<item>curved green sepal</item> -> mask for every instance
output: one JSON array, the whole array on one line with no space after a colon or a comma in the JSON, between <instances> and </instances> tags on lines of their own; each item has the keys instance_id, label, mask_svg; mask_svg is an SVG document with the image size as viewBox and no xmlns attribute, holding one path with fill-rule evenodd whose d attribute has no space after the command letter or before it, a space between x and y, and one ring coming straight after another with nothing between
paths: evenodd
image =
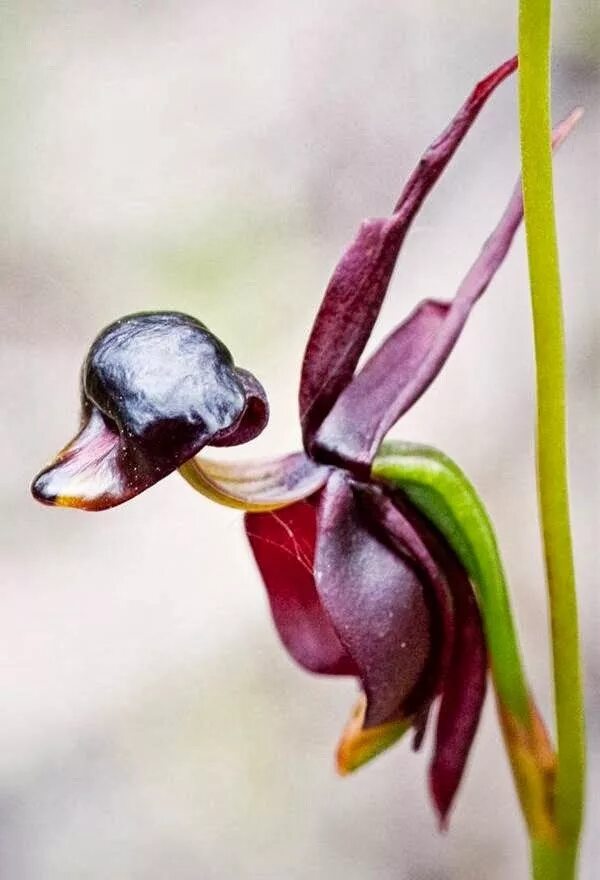
<instances>
[{"instance_id":1,"label":"curved green sepal","mask_svg":"<svg viewBox=\"0 0 600 880\"><path fill-rule=\"evenodd\" d=\"M502 703L524 722L528 716L528 690L523 672L504 574L493 530L486 512L472 485L454 462L434 448L406 443L386 443L381 448L372 468L373 476L402 490L414 504L440 531L463 564L478 593L495 683Z\"/></svg>"},{"instance_id":2,"label":"curved green sepal","mask_svg":"<svg viewBox=\"0 0 600 880\"><path fill-rule=\"evenodd\" d=\"M464 566L475 588L482 616L490 658L490 664L503 734L523 812L532 835L539 840L555 841L554 803L555 754L529 690L524 672L502 564L490 519L474 488L457 465L445 455L432 447L389 441L382 446L372 468L373 478L403 492L445 538Z\"/></svg>"}]
</instances>

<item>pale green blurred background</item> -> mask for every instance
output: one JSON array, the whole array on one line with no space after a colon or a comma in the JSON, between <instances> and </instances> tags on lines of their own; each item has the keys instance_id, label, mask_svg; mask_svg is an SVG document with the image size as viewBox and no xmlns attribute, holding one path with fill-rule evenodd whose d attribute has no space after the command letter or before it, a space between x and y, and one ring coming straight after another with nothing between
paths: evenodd
<instances>
[{"instance_id":1,"label":"pale green blurred background","mask_svg":"<svg viewBox=\"0 0 600 880\"><path fill-rule=\"evenodd\" d=\"M353 683L312 678L298 670L279 647L236 512L210 506L174 475L131 503L104 515L45 510L28 497L29 479L77 429L78 369L88 343L105 323L134 309L186 309L204 320L266 385L272 404L272 424L255 453L297 448L296 391L302 346L331 267L363 217L387 212L422 148L439 132L476 80L515 50L515 2L348 0L297 2L210 0L162 2L4 2L0 3L0 212L2 576L0 606L0 877L4 880L482 880L526 877L524 838L490 698L448 833L439 836L424 782L430 741L416 757L404 743L353 778L341 781L333 774L333 747L354 698ZM441 379L395 433L435 444L456 458L478 486L495 519L517 606L530 672L546 713L549 705L546 627L533 472L532 358L523 234L474 317ZM590 800L582 878L600 877L600 605L598 581L598 201L599 197L598 8L591 0L556 3L555 108L558 115L580 102L587 117L556 161L556 187L569 350L572 490L589 708ZM518 168L515 81L501 87L420 216L403 253L377 333L386 332L421 296L449 296L503 207Z\"/></svg>"}]
</instances>

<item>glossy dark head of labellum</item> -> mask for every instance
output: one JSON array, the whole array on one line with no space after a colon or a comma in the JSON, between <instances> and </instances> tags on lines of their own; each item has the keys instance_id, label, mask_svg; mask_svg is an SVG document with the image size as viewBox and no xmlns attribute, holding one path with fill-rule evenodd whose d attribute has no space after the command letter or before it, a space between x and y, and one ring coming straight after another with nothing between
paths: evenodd
<instances>
[{"instance_id":1,"label":"glossy dark head of labellum","mask_svg":"<svg viewBox=\"0 0 600 880\"><path fill-rule=\"evenodd\" d=\"M231 445L246 442L262 431L268 419L268 407L263 387L250 373L235 366L228 348L197 319L178 312L149 312L126 316L103 330L93 343L83 365L81 377L82 427L79 433L35 479L31 488L36 499L48 504L98 510L121 504L160 480L207 445Z\"/></svg>"}]
</instances>

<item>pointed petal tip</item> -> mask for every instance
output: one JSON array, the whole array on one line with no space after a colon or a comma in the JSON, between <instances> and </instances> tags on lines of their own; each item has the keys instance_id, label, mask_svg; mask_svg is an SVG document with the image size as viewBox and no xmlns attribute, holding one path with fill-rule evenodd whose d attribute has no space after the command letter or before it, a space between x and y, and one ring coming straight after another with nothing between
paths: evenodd
<instances>
[{"instance_id":1,"label":"pointed petal tip","mask_svg":"<svg viewBox=\"0 0 600 880\"><path fill-rule=\"evenodd\" d=\"M517 69L518 65L518 56L514 55L501 64L494 70L478 82L471 95L469 100L475 103L485 100L490 93L505 79Z\"/></svg>"},{"instance_id":2,"label":"pointed petal tip","mask_svg":"<svg viewBox=\"0 0 600 880\"><path fill-rule=\"evenodd\" d=\"M46 468L37 475L32 482L30 488L30 492L34 499L43 504L49 506L60 506L60 497L52 490L51 477L51 468Z\"/></svg>"},{"instance_id":3,"label":"pointed petal tip","mask_svg":"<svg viewBox=\"0 0 600 880\"><path fill-rule=\"evenodd\" d=\"M119 437L96 410L91 410L87 421L73 440L59 452L54 461L40 472L32 482L31 491L34 498L41 503L53 507L66 507L92 511L103 510L119 504L141 491L142 485L138 474L135 479L127 479L119 453Z\"/></svg>"},{"instance_id":4,"label":"pointed petal tip","mask_svg":"<svg viewBox=\"0 0 600 880\"><path fill-rule=\"evenodd\" d=\"M552 134L552 147L556 149L561 146L564 141L585 114L585 109L581 106L577 106L563 119L554 127Z\"/></svg>"},{"instance_id":5,"label":"pointed petal tip","mask_svg":"<svg viewBox=\"0 0 600 880\"><path fill-rule=\"evenodd\" d=\"M343 777L349 775L380 754L399 740L410 727L412 723L411 718L385 723L378 726L365 729L364 724L366 713L367 705L366 696L362 693L353 710L350 718L341 736L336 753L336 768L339 775Z\"/></svg>"},{"instance_id":6,"label":"pointed petal tip","mask_svg":"<svg viewBox=\"0 0 600 880\"><path fill-rule=\"evenodd\" d=\"M60 463L50 465L41 471L33 480L30 487L31 494L35 500L46 506L53 507L65 507L80 508L84 506L84 499L65 493L66 484L60 477Z\"/></svg>"},{"instance_id":7,"label":"pointed petal tip","mask_svg":"<svg viewBox=\"0 0 600 880\"><path fill-rule=\"evenodd\" d=\"M109 509L128 499L124 497L118 498L110 495L99 486L96 491L92 491L90 482L86 490L81 487L78 492L76 484L63 474L59 462L44 469L33 480L30 487L30 491L33 498L40 503L48 507L69 508L87 511L99 511Z\"/></svg>"},{"instance_id":8,"label":"pointed petal tip","mask_svg":"<svg viewBox=\"0 0 600 880\"><path fill-rule=\"evenodd\" d=\"M449 817L450 811L454 798L455 791L452 781L450 785L446 784L446 780L439 774L430 776L430 792L438 820L438 825L440 832L444 833L448 831L449 827Z\"/></svg>"}]
</instances>

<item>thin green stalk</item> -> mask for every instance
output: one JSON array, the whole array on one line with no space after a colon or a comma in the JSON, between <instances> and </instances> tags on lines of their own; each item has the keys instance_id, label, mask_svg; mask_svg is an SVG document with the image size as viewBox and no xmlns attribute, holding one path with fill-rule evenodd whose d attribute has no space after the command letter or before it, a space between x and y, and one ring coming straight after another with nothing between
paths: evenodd
<instances>
[{"instance_id":1,"label":"thin green stalk","mask_svg":"<svg viewBox=\"0 0 600 880\"><path fill-rule=\"evenodd\" d=\"M584 789L585 737L575 579L569 517L567 478L564 339L557 241L555 228L550 140L551 135L549 75L551 0L520 0L519 29L519 62L520 122L525 218L534 328L537 387L537 454L539 497L550 611L558 760L554 799L554 807L559 834L566 851L576 852L582 821ZM542 848L533 861L542 860L546 874L539 869L537 876L570 878L574 871L563 864L563 873L550 873L553 851Z\"/></svg>"},{"instance_id":2,"label":"thin green stalk","mask_svg":"<svg viewBox=\"0 0 600 880\"><path fill-rule=\"evenodd\" d=\"M575 876L575 872L577 860L577 844L575 843L554 847L545 842L533 840L531 854L532 862L532 872L533 880L567 880Z\"/></svg>"}]
</instances>

